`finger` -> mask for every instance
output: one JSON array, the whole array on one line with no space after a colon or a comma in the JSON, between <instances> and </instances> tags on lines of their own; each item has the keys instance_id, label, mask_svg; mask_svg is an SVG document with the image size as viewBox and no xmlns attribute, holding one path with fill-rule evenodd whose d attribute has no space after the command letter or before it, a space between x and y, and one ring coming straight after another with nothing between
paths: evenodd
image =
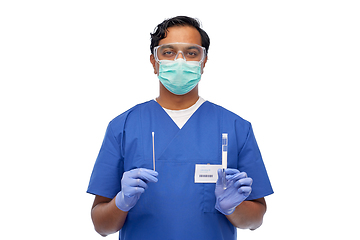
<instances>
[{"instance_id":1,"label":"finger","mask_svg":"<svg viewBox=\"0 0 360 240\"><path fill-rule=\"evenodd\" d=\"M237 169L229 168L227 168L226 170L225 168L226 175L233 175L241 172Z\"/></svg>"},{"instance_id":2,"label":"finger","mask_svg":"<svg viewBox=\"0 0 360 240\"><path fill-rule=\"evenodd\" d=\"M155 171L150 169L142 168L140 168L138 169L144 172L146 172L153 176L157 177L158 176L158 172Z\"/></svg>"},{"instance_id":3,"label":"finger","mask_svg":"<svg viewBox=\"0 0 360 240\"><path fill-rule=\"evenodd\" d=\"M159 180L155 177L159 174L155 171L143 168L137 168L139 169L134 169L127 172L127 177L131 178L136 179L140 178L141 179L148 182L156 182Z\"/></svg>"},{"instance_id":4,"label":"finger","mask_svg":"<svg viewBox=\"0 0 360 240\"><path fill-rule=\"evenodd\" d=\"M124 189L124 195L129 196L129 197L133 196L137 194L141 194L145 192L145 189L141 187L126 187L128 188Z\"/></svg>"},{"instance_id":5,"label":"finger","mask_svg":"<svg viewBox=\"0 0 360 240\"><path fill-rule=\"evenodd\" d=\"M222 183L223 173L221 168L220 168L217 170L218 178L217 182L220 184Z\"/></svg>"},{"instance_id":6,"label":"finger","mask_svg":"<svg viewBox=\"0 0 360 240\"><path fill-rule=\"evenodd\" d=\"M138 178L139 179L128 179L130 180L126 181L126 185L130 187L140 187L144 189L147 189L148 186L147 185L144 181Z\"/></svg>"},{"instance_id":7,"label":"finger","mask_svg":"<svg viewBox=\"0 0 360 240\"><path fill-rule=\"evenodd\" d=\"M243 178L238 180L234 183L234 187L237 188L238 188L242 186L251 186L253 182L252 178Z\"/></svg>"},{"instance_id":8,"label":"finger","mask_svg":"<svg viewBox=\"0 0 360 240\"><path fill-rule=\"evenodd\" d=\"M145 172L156 177L157 175L158 177L158 173L155 171L149 169L143 168L137 168L130 170L125 173L127 173L131 176L136 176L140 174L141 172Z\"/></svg>"},{"instance_id":9,"label":"finger","mask_svg":"<svg viewBox=\"0 0 360 240\"><path fill-rule=\"evenodd\" d=\"M229 180L237 181L238 180L243 178L247 178L247 174L244 172L239 172L237 173L232 175L228 175L227 178Z\"/></svg>"},{"instance_id":10,"label":"finger","mask_svg":"<svg viewBox=\"0 0 360 240\"><path fill-rule=\"evenodd\" d=\"M252 188L247 186L244 186L240 188L239 187L238 191L240 194L249 195L250 195L250 194L252 190Z\"/></svg>"},{"instance_id":11,"label":"finger","mask_svg":"<svg viewBox=\"0 0 360 240\"><path fill-rule=\"evenodd\" d=\"M140 168L139 174L139 178L148 182L157 182L158 180L157 178L158 174L157 172L149 169Z\"/></svg>"}]
</instances>

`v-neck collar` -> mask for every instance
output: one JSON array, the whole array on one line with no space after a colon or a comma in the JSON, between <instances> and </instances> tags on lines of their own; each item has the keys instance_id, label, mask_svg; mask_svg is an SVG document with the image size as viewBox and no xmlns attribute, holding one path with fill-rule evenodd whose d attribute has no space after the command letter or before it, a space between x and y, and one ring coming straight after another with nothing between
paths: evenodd
<instances>
[{"instance_id":1,"label":"v-neck collar","mask_svg":"<svg viewBox=\"0 0 360 240\"><path fill-rule=\"evenodd\" d=\"M168 118L174 125L179 130L181 130L188 125L189 125L189 121L190 123L194 117L195 114L196 116L198 111L199 113L199 109L208 101L205 100L192 114L182 127L180 129L178 126L171 117L166 111L156 100L151 100L157 104L157 106L161 108L163 113L167 116L167 120ZM195 104L190 107L183 110L186 110L192 107L194 107ZM171 110L169 111L173 111L175 110ZM181 111L183 111L182 110L178 110Z\"/></svg>"}]
</instances>

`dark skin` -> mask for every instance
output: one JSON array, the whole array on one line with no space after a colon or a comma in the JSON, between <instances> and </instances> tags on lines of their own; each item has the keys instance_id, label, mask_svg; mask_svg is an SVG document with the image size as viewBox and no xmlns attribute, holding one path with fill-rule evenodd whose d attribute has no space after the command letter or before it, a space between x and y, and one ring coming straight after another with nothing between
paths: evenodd
<instances>
[{"instance_id":1,"label":"dark skin","mask_svg":"<svg viewBox=\"0 0 360 240\"><path fill-rule=\"evenodd\" d=\"M96 231L102 236L106 236L117 232L121 229L125 222L128 212L124 212L119 209L115 204L115 198L113 199L108 198L96 195L92 208L91 213L92 220Z\"/></svg>"},{"instance_id":2,"label":"dark skin","mask_svg":"<svg viewBox=\"0 0 360 240\"><path fill-rule=\"evenodd\" d=\"M128 212L124 212L117 208L115 204L115 198L112 199L100 196L96 196L91 211L91 215L95 229L100 235L105 236L119 231L125 223ZM261 226L266 209L266 203L264 198L253 200L245 201L238 205L232 214L225 217L236 227L242 229L249 229L254 230ZM188 108L196 103L199 98L198 91L198 86L185 95L175 95L170 92L160 83L160 93L157 101L163 108L174 110L179 110ZM201 37L199 33L195 28L187 26L169 27L168 30L167 38L160 40L159 45L177 42L192 43L201 45ZM153 66L155 74L158 74L158 64L155 60L153 55L150 56L150 61ZM206 58L202 66L204 69L207 59Z\"/></svg>"}]
</instances>

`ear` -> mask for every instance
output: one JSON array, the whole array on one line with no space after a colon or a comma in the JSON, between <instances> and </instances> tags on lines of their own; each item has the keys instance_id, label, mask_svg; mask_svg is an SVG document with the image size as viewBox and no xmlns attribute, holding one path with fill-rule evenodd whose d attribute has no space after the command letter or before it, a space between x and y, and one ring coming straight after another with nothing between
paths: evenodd
<instances>
[{"instance_id":1,"label":"ear","mask_svg":"<svg viewBox=\"0 0 360 240\"><path fill-rule=\"evenodd\" d=\"M157 74L157 65L156 67L157 63L155 59L153 54L151 54L150 57L150 61L154 69L154 74Z\"/></svg>"}]
</instances>

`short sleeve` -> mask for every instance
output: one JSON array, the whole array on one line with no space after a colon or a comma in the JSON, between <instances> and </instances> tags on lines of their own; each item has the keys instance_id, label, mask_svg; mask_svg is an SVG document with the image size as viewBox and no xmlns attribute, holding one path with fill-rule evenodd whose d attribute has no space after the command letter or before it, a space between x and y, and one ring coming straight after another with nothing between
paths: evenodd
<instances>
[{"instance_id":1,"label":"short sleeve","mask_svg":"<svg viewBox=\"0 0 360 240\"><path fill-rule=\"evenodd\" d=\"M107 128L105 136L99 153L94 166L91 176L87 191L88 193L105 197L110 198L114 198L121 189L121 179L124 171L123 162L123 158L121 153L122 131L118 131L120 132L115 134L112 126L113 122L110 122Z\"/></svg>"},{"instance_id":2,"label":"short sleeve","mask_svg":"<svg viewBox=\"0 0 360 240\"><path fill-rule=\"evenodd\" d=\"M256 141L252 127L250 122L248 126L248 131L246 139L241 149L238 156L238 164L240 172L246 172L248 176L253 179L252 190L250 195L246 200L252 200L264 197L273 193L273 190L265 167L258 145Z\"/></svg>"}]
</instances>

